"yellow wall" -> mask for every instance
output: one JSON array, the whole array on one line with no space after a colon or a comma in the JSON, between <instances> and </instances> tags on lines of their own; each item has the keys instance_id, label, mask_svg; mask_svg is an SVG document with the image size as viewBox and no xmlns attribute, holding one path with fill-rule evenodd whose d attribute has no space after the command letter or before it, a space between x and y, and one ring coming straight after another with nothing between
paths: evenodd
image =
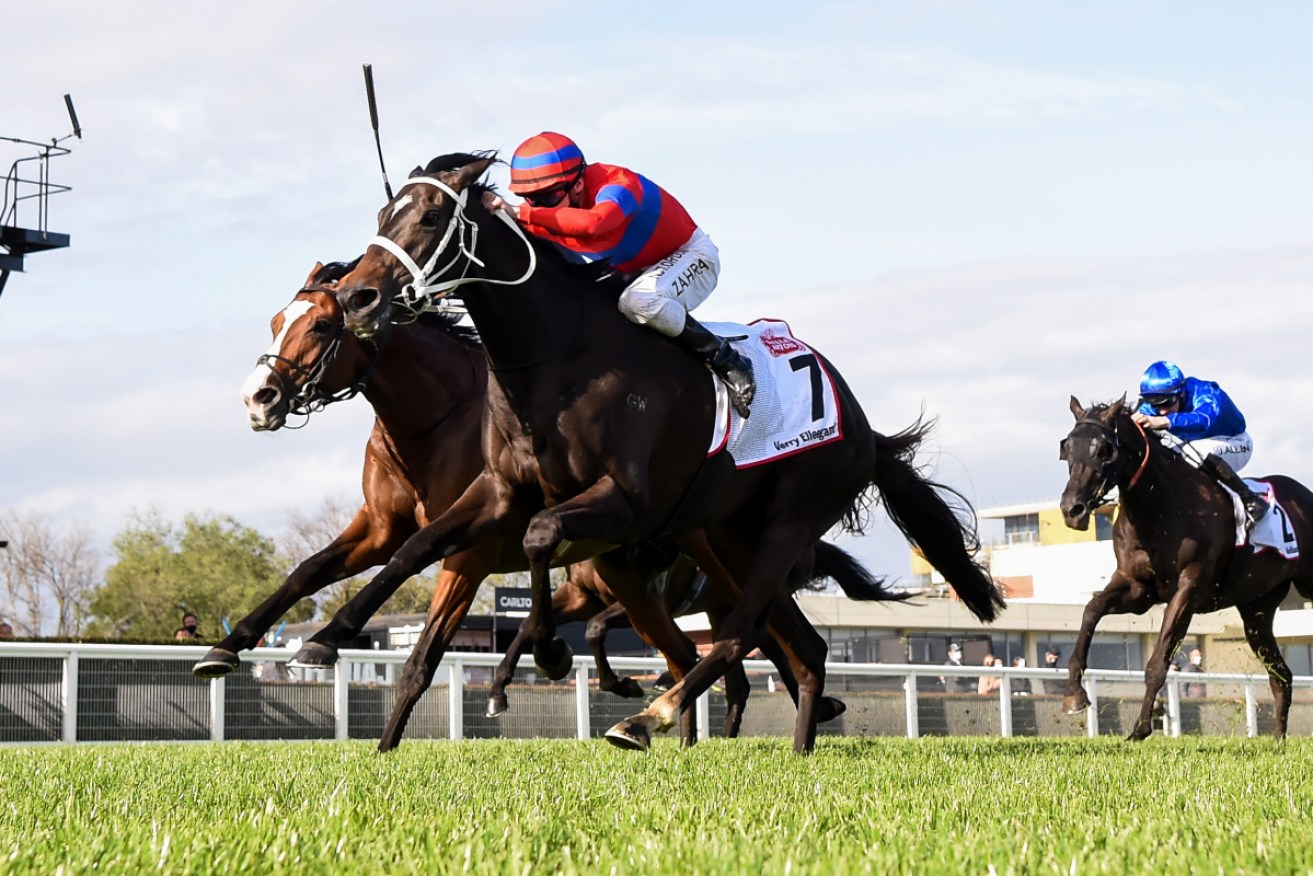
<instances>
[{"instance_id":1,"label":"yellow wall","mask_svg":"<svg viewBox=\"0 0 1313 876\"><path fill-rule=\"evenodd\" d=\"M1091 520L1089 527L1083 531L1074 530L1066 526L1060 509L1053 508L1038 511L1040 544L1045 545L1054 545L1096 541L1095 521Z\"/></svg>"}]
</instances>

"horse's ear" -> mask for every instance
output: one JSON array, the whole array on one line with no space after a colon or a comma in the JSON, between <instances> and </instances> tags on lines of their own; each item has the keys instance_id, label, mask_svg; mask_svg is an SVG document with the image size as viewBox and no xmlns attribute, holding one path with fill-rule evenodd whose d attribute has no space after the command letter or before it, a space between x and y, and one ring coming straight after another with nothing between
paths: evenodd
<instances>
[{"instance_id":1,"label":"horse's ear","mask_svg":"<svg viewBox=\"0 0 1313 876\"><path fill-rule=\"evenodd\" d=\"M1074 395L1071 395L1069 403L1069 407L1075 419L1079 421L1084 413L1083 407Z\"/></svg>"},{"instance_id":2,"label":"horse's ear","mask_svg":"<svg viewBox=\"0 0 1313 876\"><path fill-rule=\"evenodd\" d=\"M408 178L413 178L425 175L422 167L417 165L409 174Z\"/></svg>"},{"instance_id":3,"label":"horse's ear","mask_svg":"<svg viewBox=\"0 0 1313 876\"><path fill-rule=\"evenodd\" d=\"M1126 395L1124 392L1122 397L1108 406L1107 417L1109 422L1121 413L1126 403Z\"/></svg>"},{"instance_id":4,"label":"horse's ear","mask_svg":"<svg viewBox=\"0 0 1313 876\"><path fill-rule=\"evenodd\" d=\"M479 180L494 163L495 158L489 157L474 161L452 171L448 177L449 183L457 190L463 190Z\"/></svg>"},{"instance_id":5,"label":"horse's ear","mask_svg":"<svg viewBox=\"0 0 1313 876\"><path fill-rule=\"evenodd\" d=\"M316 262L315 266L310 272L303 284L303 289L313 286L319 273L323 268L323 262Z\"/></svg>"}]
</instances>

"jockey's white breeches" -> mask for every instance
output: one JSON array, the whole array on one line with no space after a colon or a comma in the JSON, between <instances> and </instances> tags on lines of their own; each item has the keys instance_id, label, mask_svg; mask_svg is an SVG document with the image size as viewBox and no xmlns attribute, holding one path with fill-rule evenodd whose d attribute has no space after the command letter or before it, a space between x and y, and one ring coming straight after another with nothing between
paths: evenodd
<instances>
[{"instance_id":1,"label":"jockey's white breeches","mask_svg":"<svg viewBox=\"0 0 1313 876\"><path fill-rule=\"evenodd\" d=\"M643 270L621 295L618 302L619 310L632 322L650 327L670 337L678 336L684 328L686 313L693 310L707 298L716 286L720 265L717 247L703 231L696 229L687 242L667 257Z\"/></svg>"},{"instance_id":2,"label":"jockey's white breeches","mask_svg":"<svg viewBox=\"0 0 1313 876\"><path fill-rule=\"evenodd\" d=\"M1197 468L1209 454L1216 455L1228 463L1233 470L1239 472L1250 460L1253 450L1252 439L1246 431L1233 436L1218 436L1185 442L1165 430L1161 434L1167 444L1182 454L1190 464Z\"/></svg>"}]
</instances>

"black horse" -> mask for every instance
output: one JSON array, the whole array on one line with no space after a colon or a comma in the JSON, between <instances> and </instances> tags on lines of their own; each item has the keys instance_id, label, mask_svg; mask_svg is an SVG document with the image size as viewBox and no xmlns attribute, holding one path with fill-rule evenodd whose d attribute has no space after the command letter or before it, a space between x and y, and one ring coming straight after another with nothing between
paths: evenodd
<instances>
[{"instance_id":1,"label":"black horse","mask_svg":"<svg viewBox=\"0 0 1313 876\"><path fill-rule=\"evenodd\" d=\"M783 592L786 575L803 551L837 523L858 531L873 487L879 490L893 519L982 620L992 620L1004 604L992 581L971 555L976 533L957 516L942 487L922 477L911 460L927 428L921 425L892 437L873 432L849 387L823 357L807 349L805 366L831 374L842 429L831 443L764 465L738 470L727 452L707 456L716 408L715 388L706 367L658 333L629 323L614 307L623 282L599 280L597 268L568 263L551 244L528 238L509 216L484 209L480 178L496 158L488 155L444 155L413 175L380 214L380 229L357 267L340 282L338 294L359 332L385 332L400 302L458 287L483 340L491 371L484 434L485 470L446 514L411 538L365 589L362 609L371 611L417 569L487 538L522 533L535 596L530 618L535 661L551 675L565 672L570 652L556 635L550 612L549 563L567 545L593 553L656 541L675 545L703 569L731 609L709 654L649 708L612 728L606 736L618 745L646 749L651 732L671 727L678 713L762 641L769 623L787 654L800 689L794 749L812 750L824 674L825 643ZM594 560L625 606L639 607L651 597L608 573L604 555ZM401 684L427 686L434 669L411 662Z\"/></svg>"},{"instance_id":2,"label":"black horse","mask_svg":"<svg viewBox=\"0 0 1313 876\"><path fill-rule=\"evenodd\" d=\"M1114 524L1113 539L1117 565L1108 584L1088 603L1069 665L1069 679L1063 706L1072 713L1090 706L1081 681L1094 628L1105 614L1144 613L1155 604L1167 604L1158 640L1146 667L1146 691L1139 717L1128 738L1136 741L1152 733L1151 715L1154 701L1166 678L1168 666L1195 614L1235 606L1241 615L1248 643L1268 672L1276 707L1276 737L1286 736L1292 676L1272 631L1274 613L1292 585L1306 598L1313 598L1313 554L1305 553L1297 560L1286 560L1277 551L1235 546L1236 522L1231 498L1212 478L1191 466L1181 455L1149 437L1133 420L1123 398L1116 402L1084 409L1073 396L1069 404L1077 423L1061 445L1060 458L1068 462L1069 478L1060 503L1067 526L1083 530L1114 485L1120 493L1120 514ZM1271 484L1289 527L1304 547L1313 546L1313 493L1287 476L1263 478Z\"/></svg>"},{"instance_id":3,"label":"black horse","mask_svg":"<svg viewBox=\"0 0 1313 876\"><path fill-rule=\"evenodd\" d=\"M193 670L202 677L218 677L237 668L241 651L255 646L263 634L293 603L337 581L383 564L418 529L441 516L482 471L481 426L488 368L476 335L450 315L428 314L388 333L386 343L364 342L348 332L334 289L351 264L335 263L312 270L303 289L270 321L275 343L260 359L242 390L251 424L258 432L281 429L290 415L303 415L359 393L369 400L377 417L366 449L362 485L365 502L339 538L294 569L285 582L197 663ZM426 661L439 662L469 609L481 581L490 573L525 570L529 566L518 538L489 538L444 561L429 614L442 622L428 627L417 648ZM816 576L833 578L852 598L874 600L900 598L844 551L820 541L791 571L789 580L802 587ZM638 633L669 656L673 672L680 676L696 661L696 647L676 626L662 601L653 601L629 619ZM367 615L356 611L355 596L296 658L302 666L331 666L339 648L355 640ZM750 688L743 672L726 677L727 735L735 733ZM609 589L589 560L569 566L564 590L611 594ZM597 640L598 688L629 696L642 695L612 671ZM796 686L781 653L768 641L762 650L779 665L782 681L796 700ZM846 708L839 699L824 697L819 720L836 718ZM684 739L691 743L696 737L692 712L685 714ZM634 571L639 578L655 574L658 557ZM724 607L704 597L701 608L715 614ZM411 688L398 702L423 693ZM660 593L656 580L645 583Z\"/></svg>"}]
</instances>

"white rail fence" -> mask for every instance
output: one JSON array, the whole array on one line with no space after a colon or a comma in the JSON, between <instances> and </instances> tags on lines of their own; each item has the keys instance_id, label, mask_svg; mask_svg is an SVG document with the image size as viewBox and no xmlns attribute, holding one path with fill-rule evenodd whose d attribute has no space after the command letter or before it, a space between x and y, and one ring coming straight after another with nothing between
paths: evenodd
<instances>
[{"instance_id":1,"label":"white rail fence","mask_svg":"<svg viewBox=\"0 0 1313 876\"><path fill-rule=\"evenodd\" d=\"M193 677L189 667L207 651L204 646L139 646L0 642L0 743L148 740L307 739L378 738L395 699L395 678L408 653L392 651L344 651L336 670L288 669L289 650L259 649L243 655L243 666L225 678L207 681ZM1128 733L1139 711L1143 672L1090 669L1084 679L1091 706L1075 717L1061 712L1061 695L1040 692L1065 677L1065 670L836 663L827 665L827 691L844 699L849 711L821 729L826 734L897 735L1095 736ZM453 651L440 666L432 689L421 699L406 730L409 738L552 737L588 739L641 708L641 703L597 690L592 658L576 657L572 674L560 683L537 678L527 657L510 690L510 712L494 719L483 715L492 671L502 655ZM1255 737L1270 732L1275 718L1267 678L1259 674L1194 673L1168 676L1155 720L1158 729L1172 736L1190 733ZM745 663L754 687L742 724L745 735L791 735L794 709L769 662ZM1313 677L1299 677L1291 720L1291 735L1313 735ZM699 732L703 737L719 734L725 711L724 696L715 688L696 703ZM616 657L612 665L649 681L666 667L660 659ZM969 678L972 688L983 675L1000 678L997 693L947 692L940 677Z\"/></svg>"}]
</instances>

